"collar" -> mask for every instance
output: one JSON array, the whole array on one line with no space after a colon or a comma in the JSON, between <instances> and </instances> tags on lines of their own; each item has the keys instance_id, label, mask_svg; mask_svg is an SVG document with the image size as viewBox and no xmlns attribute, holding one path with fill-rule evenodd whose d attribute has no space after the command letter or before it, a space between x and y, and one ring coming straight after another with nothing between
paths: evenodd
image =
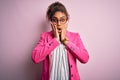
<instances>
[{"instance_id":1,"label":"collar","mask_svg":"<svg viewBox=\"0 0 120 80\"><path fill-rule=\"evenodd\" d=\"M67 29L66 34L66 36L69 37L70 35L70 33ZM50 32L52 35L53 37L53 30L50 31Z\"/></svg>"}]
</instances>

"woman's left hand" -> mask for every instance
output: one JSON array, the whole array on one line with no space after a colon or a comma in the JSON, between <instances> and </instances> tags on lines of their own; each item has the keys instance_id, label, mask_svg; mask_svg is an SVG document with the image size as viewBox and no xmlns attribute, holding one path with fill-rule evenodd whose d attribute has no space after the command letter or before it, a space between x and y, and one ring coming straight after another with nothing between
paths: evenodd
<instances>
[{"instance_id":1,"label":"woman's left hand","mask_svg":"<svg viewBox=\"0 0 120 80\"><path fill-rule=\"evenodd\" d=\"M60 37L61 41L63 44L67 44L69 40L68 39L66 36L66 31L67 27L64 27L62 30Z\"/></svg>"},{"instance_id":2,"label":"woman's left hand","mask_svg":"<svg viewBox=\"0 0 120 80\"><path fill-rule=\"evenodd\" d=\"M66 27L65 27L63 28L62 29L61 35L60 38L61 36L61 41L63 41L66 37Z\"/></svg>"}]
</instances>

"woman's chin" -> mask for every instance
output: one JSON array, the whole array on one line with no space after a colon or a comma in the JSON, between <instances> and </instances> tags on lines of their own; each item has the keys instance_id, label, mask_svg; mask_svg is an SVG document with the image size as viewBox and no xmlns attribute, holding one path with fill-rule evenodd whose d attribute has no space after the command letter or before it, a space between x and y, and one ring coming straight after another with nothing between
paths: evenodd
<instances>
[{"instance_id":1,"label":"woman's chin","mask_svg":"<svg viewBox=\"0 0 120 80\"><path fill-rule=\"evenodd\" d=\"M58 32L59 35L61 35L61 32Z\"/></svg>"},{"instance_id":2,"label":"woman's chin","mask_svg":"<svg viewBox=\"0 0 120 80\"><path fill-rule=\"evenodd\" d=\"M62 32L58 32L59 36L61 33Z\"/></svg>"}]
</instances>

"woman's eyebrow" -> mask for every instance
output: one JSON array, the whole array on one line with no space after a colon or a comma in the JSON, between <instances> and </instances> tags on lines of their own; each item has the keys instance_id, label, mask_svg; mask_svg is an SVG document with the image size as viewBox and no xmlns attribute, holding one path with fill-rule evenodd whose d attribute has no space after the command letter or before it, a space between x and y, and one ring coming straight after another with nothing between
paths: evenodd
<instances>
[{"instance_id":1,"label":"woman's eyebrow","mask_svg":"<svg viewBox=\"0 0 120 80\"><path fill-rule=\"evenodd\" d=\"M66 16L62 16L61 18L60 16L60 19L63 18L67 17ZM53 18L57 18L58 19L57 17L53 17Z\"/></svg>"},{"instance_id":2,"label":"woman's eyebrow","mask_svg":"<svg viewBox=\"0 0 120 80\"><path fill-rule=\"evenodd\" d=\"M63 17L59 17L62 18L67 17L65 16L61 16Z\"/></svg>"}]
</instances>

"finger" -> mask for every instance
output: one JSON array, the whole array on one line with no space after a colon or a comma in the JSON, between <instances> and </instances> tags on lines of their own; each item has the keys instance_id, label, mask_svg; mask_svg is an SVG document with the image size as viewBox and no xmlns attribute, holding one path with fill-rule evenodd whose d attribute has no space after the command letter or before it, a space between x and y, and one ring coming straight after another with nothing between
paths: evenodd
<instances>
[{"instance_id":1,"label":"finger","mask_svg":"<svg viewBox=\"0 0 120 80\"><path fill-rule=\"evenodd\" d=\"M53 23L52 26L53 31L55 31L55 25Z\"/></svg>"},{"instance_id":2,"label":"finger","mask_svg":"<svg viewBox=\"0 0 120 80\"><path fill-rule=\"evenodd\" d=\"M62 31L62 34L65 38L66 34L66 30L65 27Z\"/></svg>"},{"instance_id":3,"label":"finger","mask_svg":"<svg viewBox=\"0 0 120 80\"><path fill-rule=\"evenodd\" d=\"M53 25L54 27L55 32L57 29L56 25L55 24Z\"/></svg>"},{"instance_id":4,"label":"finger","mask_svg":"<svg viewBox=\"0 0 120 80\"><path fill-rule=\"evenodd\" d=\"M53 31L54 29L54 28L52 24L51 25Z\"/></svg>"},{"instance_id":5,"label":"finger","mask_svg":"<svg viewBox=\"0 0 120 80\"><path fill-rule=\"evenodd\" d=\"M57 36L58 35L58 31L57 26L58 25L54 24L55 35Z\"/></svg>"},{"instance_id":6,"label":"finger","mask_svg":"<svg viewBox=\"0 0 120 80\"><path fill-rule=\"evenodd\" d=\"M65 34L66 30L64 27L62 30L63 34Z\"/></svg>"},{"instance_id":7,"label":"finger","mask_svg":"<svg viewBox=\"0 0 120 80\"><path fill-rule=\"evenodd\" d=\"M65 31L67 28L67 26L65 26L64 29Z\"/></svg>"},{"instance_id":8,"label":"finger","mask_svg":"<svg viewBox=\"0 0 120 80\"><path fill-rule=\"evenodd\" d=\"M62 30L61 35L61 40L65 39L64 38L64 30Z\"/></svg>"},{"instance_id":9,"label":"finger","mask_svg":"<svg viewBox=\"0 0 120 80\"><path fill-rule=\"evenodd\" d=\"M50 22L52 29L53 30L54 30L52 22Z\"/></svg>"}]
</instances>

